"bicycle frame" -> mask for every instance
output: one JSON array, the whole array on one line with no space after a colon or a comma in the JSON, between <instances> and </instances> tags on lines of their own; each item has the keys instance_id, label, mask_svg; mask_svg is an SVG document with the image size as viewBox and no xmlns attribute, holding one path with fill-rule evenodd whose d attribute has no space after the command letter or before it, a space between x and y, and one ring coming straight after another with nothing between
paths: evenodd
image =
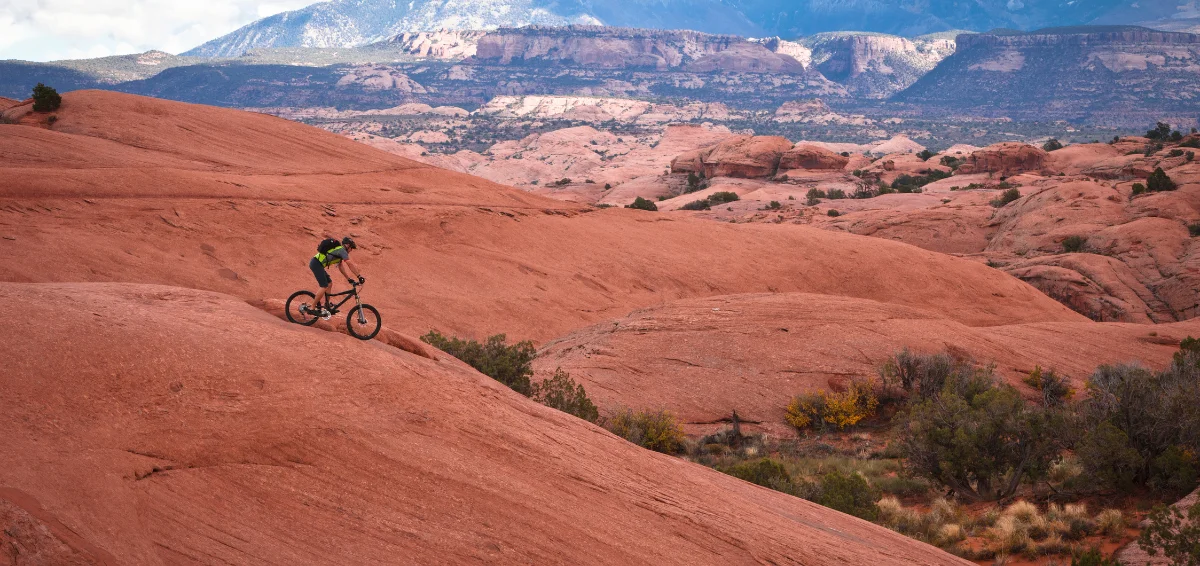
<instances>
[{"instance_id":1,"label":"bicycle frame","mask_svg":"<svg viewBox=\"0 0 1200 566\"><path fill-rule=\"evenodd\" d=\"M326 300L331 303L333 297L346 296L334 305L330 305L336 310L339 309L352 298L354 298L358 306L361 306L361 299L358 294L358 284L349 289L349 290L337 293L330 293L326 295Z\"/></svg>"}]
</instances>

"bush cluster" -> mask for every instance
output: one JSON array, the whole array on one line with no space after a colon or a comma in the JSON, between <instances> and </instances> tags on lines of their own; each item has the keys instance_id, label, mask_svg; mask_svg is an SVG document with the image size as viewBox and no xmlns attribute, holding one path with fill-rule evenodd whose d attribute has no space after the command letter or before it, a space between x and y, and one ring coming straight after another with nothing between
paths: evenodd
<instances>
[{"instance_id":1,"label":"bush cluster","mask_svg":"<svg viewBox=\"0 0 1200 566\"><path fill-rule=\"evenodd\" d=\"M37 112L51 112L60 108L62 100L61 97L54 88L39 83L32 89L33 110Z\"/></svg>"},{"instance_id":2,"label":"bush cluster","mask_svg":"<svg viewBox=\"0 0 1200 566\"><path fill-rule=\"evenodd\" d=\"M657 211L658 209L656 204L649 200L639 196L635 198L634 202L624 207L627 208L650 211Z\"/></svg>"},{"instance_id":3,"label":"bush cluster","mask_svg":"<svg viewBox=\"0 0 1200 566\"><path fill-rule=\"evenodd\" d=\"M1186 339L1170 367L1163 371L1155 372L1136 365L1101 366L1087 382L1087 396L1078 403L1077 410L1081 435L1076 450L1087 474L1099 485L1124 491L1136 487L1149 487L1161 492L1182 494L1194 488L1200 475L1200 412L1195 410L1196 399L1200 399L1200 340Z\"/></svg>"},{"instance_id":4,"label":"bush cluster","mask_svg":"<svg viewBox=\"0 0 1200 566\"><path fill-rule=\"evenodd\" d=\"M1139 545L1152 556L1156 556L1160 553L1174 564L1192 566L1200 565L1200 502L1185 511L1174 506L1168 507L1159 506L1152 511L1147 520L1147 527L1139 536Z\"/></svg>"},{"instance_id":5,"label":"bush cluster","mask_svg":"<svg viewBox=\"0 0 1200 566\"><path fill-rule=\"evenodd\" d=\"M1000 197L990 202L990 204L994 207L998 208L1003 207L1010 203L1020 199L1021 194L1018 188L1010 188L1001 193Z\"/></svg>"},{"instance_id":6,"label":"bush cluster","mask_svg":"<svg viewBox=\"0 0 1200 566\"><path fill-rule=\"evenodd\" d=\"M436 330L432 330L428 333L420 337L421 340L465 362L480 372L502 383L525 396L529 396L531 392L530 378L533 374L532 363L536 356L536 350L531 341L523 341L510 345L506 344L506 335L502 334L491 336L482 344L474 340L466 340L455 337L447 337Z\"/></svg>"},{"instance_id":7,"label":"bush cluster","mask_svg":"<svg viewBox=\"0 0 1200 566\"><path fill-rule=\"evenodd\" d=\"M853 426L874 415L879 405L879 399L868 382L856 381L851 383L844 392L833 392L821 391L817 393L801 395L794 398L786 409L785 417L788 423L800 430L811 428L825 429L829 427L836 427L839 431Z\"/></svg>"},{"instance_id":8,"label":"bush cluster","mask_svg":"<svg viewBox=\"0 0 1200 566\"><path fill-rule=\"evenodd\" d=\"M583 386L575 382L568 373L559 368L551 378L538 382L530 382L533 375L532 363L537 354L532 342L525 340L509 346L506 336L502 334L491 336L484 343L441 334L436 330L432 330L419 339L461 360L482 373L502 383L517 392L545 405L591 422L596 422L599 416L598 409L588 397Z\"/></svg>"},{"instance_id":9,"label":"bush cluster","mask_svg":"<svg viewBox=\"0 0 1200 566\"><path fill-rule=\"evenodd\" d=\"M575 382L568 373L558 367L552 377L539 383L535 383L531 386L530 397L534 400L542 404L590 422L596 422L599 417L599 412L595 404L589 399L583 386Z\"/></svg>"},{"instance_id":10,"label":"bush cluster","mask_svg":"<svg viewBox=\"0 0 1200 566\"><path fill-rule=\"evenodd\" d=\"M1062 249L1064 253L1079 253L1083 252L1086 246L1087 239L1083 236L1073 235L1065 238L1061 243Z\"/></svg>"},{"instance_id":11,"label":"bush cluster","mask_svg":"<svg viewBox=\"0 0 1200 566\"><path fill-rule=\"evenodd\" d=\"M685 435L675 416L669 411L664 410L654 411L636 411L625 408L617 411L605 418L602 424L609 431L633 443L648 449L669 454L675 454L681 452L685 446Z\"/></svg>"},{"instance_id":12,"label":"bush cluster","mask_svg":"<svg viewBox=\"0 0 1200 566\"><path fill-rule=\"evenodd\" d=\"M682 210L708 210L713 206L737 201L741 198L735 193L730 191L719 191L710 195L705 199L689 202L681 207Z\"/></svg>"},{"instance_id":13,"label":"bush cluster","mask_svg":"<svg viewBox=\"0 0 1200 566\"><path fill-rule=\"evenodd\" d=\"M919 355L906 350L899 352L881 369L885 397L903 399L908 406L899 413L900 447L907 471L945 485L960 496L973 500L993 500L1012 496L1023 482L1046 481L1064 484L1079 476L1078 488L1129 491L1149 488L1159 493L1180 495L1195 488L1200 477L1200 413L1193 408L1200 396L1200 339L1184 339L1170 367L1157 373L1135 365L1102 366L1087 380L1087 393L1076 400L1068 381L1054 372L1037 368L1023 381L1040 394L1034 402L1027 401L1016 389L994 378L993 370L945 354ZM1064 459L1068 450L1078 458Z\"/></svg>"},{"instance_id":14,"label":"bush cluster","mask_svg":"<svg viewBox=\"0 0 1200 566\"><path fill-rule=\"evenodd\" d=\"M1056 138L1052 138L1043 144L1042 149L1045 151L1050 152L1058 150L1064 147L1062 143Z\"/></svg>"}]
</instances>

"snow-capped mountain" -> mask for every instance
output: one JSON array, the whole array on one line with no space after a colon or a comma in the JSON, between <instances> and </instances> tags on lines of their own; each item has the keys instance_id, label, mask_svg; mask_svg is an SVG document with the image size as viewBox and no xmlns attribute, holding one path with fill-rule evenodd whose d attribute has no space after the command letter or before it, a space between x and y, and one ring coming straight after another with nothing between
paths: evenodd
<instances>
[{"instance_id":1,"label":"snow-capped mountain","mask_svg":"<svg viewBox=\"0 0 1200 566\"><path fill-rule=\"evenodd\" d=\"M752 36L797 37L838 30L870 31L910 36L957 29L979 31L1001 28L1028 30L1048 27L1143 21L1167 21L1194 16L1200 0L516 0L332 0L260 20L185 53L196 56L238 56L251 49L263 47L350 47L383 40L405 32L445 29L489 29L537 24L544 25L592 24L622 27L681 29Z\"/></svg>"}]
</instances>

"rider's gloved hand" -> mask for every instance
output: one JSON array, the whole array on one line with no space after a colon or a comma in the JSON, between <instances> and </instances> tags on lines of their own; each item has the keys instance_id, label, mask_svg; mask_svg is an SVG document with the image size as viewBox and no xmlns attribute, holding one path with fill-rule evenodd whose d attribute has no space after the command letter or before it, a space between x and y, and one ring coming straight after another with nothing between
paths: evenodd
<instances>
[{"instance_id":1,"label":"rider's gloved hand","mask_svg":"<svg viewBox=\"0 0 1200 566\"><path fill-rule=\"evenodd\" d=\"M361 276L359 276L358 279L358 283L360 284L364 284L365 282L365 277Z\"/></svg>"}]
</instances>

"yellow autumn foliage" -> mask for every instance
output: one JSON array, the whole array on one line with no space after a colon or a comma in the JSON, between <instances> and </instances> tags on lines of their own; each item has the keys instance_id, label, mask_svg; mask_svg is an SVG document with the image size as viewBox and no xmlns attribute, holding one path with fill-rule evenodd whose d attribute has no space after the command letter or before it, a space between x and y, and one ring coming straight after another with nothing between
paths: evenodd
<instances>
[{"instance_id":1,"label":"yellow autumn foliage","mask_svg":"<svg viewBox=\"0 0 1200 566\"><path fill-rule=\"evenodd\" d=\"M798 396L793 399L786 409L785 418L788 423L798 429L803 429L820 424L827 424L835 426L840 430L855 425L864 419L874 415L879 405L878 399L869 383L856 381L851 383L847 390L841 393L821 391L817 393Z\"/></svg>"}]
</instances>

